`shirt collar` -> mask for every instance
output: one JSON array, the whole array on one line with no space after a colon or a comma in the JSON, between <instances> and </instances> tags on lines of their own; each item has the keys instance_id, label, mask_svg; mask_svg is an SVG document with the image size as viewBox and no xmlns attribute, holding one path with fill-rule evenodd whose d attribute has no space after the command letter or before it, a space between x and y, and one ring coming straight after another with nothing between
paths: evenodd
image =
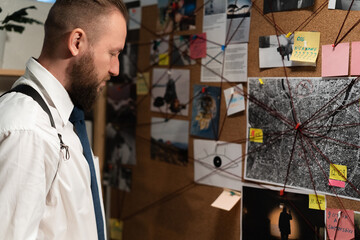
<instances>
[{"instance_id":1,"label":"shirt collar","mask_svg":"<svg viewBox=\"0 0 360 240\"><path fill-rule=\"evenodd\" d=\"M26 71L25 75L28 74L33 81L37 81L43 88L42 92L45 97L50 103L54 104L55 109L58 111L60 118L61 116L63 127L67 124L69 117L74 106L67 91L59 81L46 69L38 62L34 58L30 58L26 65Z\"/></svg>"}]
</instances>

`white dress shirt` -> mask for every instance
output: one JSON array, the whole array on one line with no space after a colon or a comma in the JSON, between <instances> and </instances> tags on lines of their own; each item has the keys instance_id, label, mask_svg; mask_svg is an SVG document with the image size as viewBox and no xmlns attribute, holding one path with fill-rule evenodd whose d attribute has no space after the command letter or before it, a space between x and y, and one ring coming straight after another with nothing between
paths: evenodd
<instances>
[{"instance_id":1,"label":"white dress shirt","mask_svg":"<svg viewBox=\"0 0 360 240\"><path fill-rule=\"evenodd\" d=\"M38 239L91 240L97 240L97 229L90 185L90 172L88 164L82 153L82 147L79 139L75 132L72 123L68 120L73 108L73 104L67 92L57 79L34 59L32 57L27 63L25 74L16 81L14 85L23 84L30 85L40 93L47 104L53 116L56 128L51 127L49 118L45 111L30 97L20 93L9 93L0 98L0 239L13 240ZM103 215L104 214L101 190L98 159L94 157L94 164L96 169ZM70 159L65 159L65 150L60 150L60 144L58 133L62 135L63 143L69 147Z\"/></svg>"}]
</instances>

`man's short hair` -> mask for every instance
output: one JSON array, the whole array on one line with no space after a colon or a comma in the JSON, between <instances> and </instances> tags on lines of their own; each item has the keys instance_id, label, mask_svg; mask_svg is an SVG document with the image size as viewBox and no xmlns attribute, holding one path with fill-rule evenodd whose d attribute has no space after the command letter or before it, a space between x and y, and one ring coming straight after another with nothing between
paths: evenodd
<instances>
[{"instance_id":1,"label":"man's short hair","mask_svg":"<svg viewBox=\"0 0 360 240\"><path fill-rule=\"evenodd\" d=\"M57 0L50 9L48 16L45 22L45 39L44 44L52 45L62 35L71 31L76 28L80 28L84 30L89 39L90 43L94 43L96 41L100 34L98 34L101 29L98 25L100 20L105 20L101 18L108 16L113 11L119 11L123 15L126 22L128 21L128 13L125 5L122 0Z\"/></svg>"}]
</instances>

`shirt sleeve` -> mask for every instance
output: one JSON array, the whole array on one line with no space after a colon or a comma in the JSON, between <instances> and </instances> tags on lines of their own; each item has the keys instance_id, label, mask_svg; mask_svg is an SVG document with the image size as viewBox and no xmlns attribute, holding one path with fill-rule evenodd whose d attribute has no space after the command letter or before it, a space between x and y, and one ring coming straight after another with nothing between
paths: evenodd
<instances>
[{"instance_id":1,"label":"shirt sleeve","mask_svg":"<svg viewBox=\"0 0 360 240\"><path fill-rule=\"evenodd\" d=\"M51 141L47 141L45 137L40 134L30 130L18 130L14 131L0 132L0 214L1 218L0 231L0 236L4 239L36 239L40 222L45 210L46 196L56 173L56 165L54 159L49 159L55 146L50 146Z\"/></svg>"}]
</instances>

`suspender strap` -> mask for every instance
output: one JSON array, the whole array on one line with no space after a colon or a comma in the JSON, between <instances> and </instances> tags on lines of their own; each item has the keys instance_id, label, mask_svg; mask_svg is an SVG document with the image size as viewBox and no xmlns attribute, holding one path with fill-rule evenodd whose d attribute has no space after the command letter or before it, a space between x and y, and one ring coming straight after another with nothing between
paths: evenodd
<instances>
[{"instance_id":1,"label":"suspender strap","mask_svg":"<svg viewBox=\"0 0 360 240\"><path fill-rule=\"evenodd\" d=\"M50 111L50 110L44 100L41 96L35 89L28 85L21 84L6 92L0 96L1 97L6 94L12 92L18 92L29 96L33 98L41 107L47 114L49 117L50 123L52 127L56 129L55 125L54 120ZM62 139L62 135L58 133L58 137L60 141L60 150L65 149L65 155L66 159L69 159L70 155L69 154L68 146L63 143Z\"/></svg>"},{"instance_id":2,"label":"suspender strap","mask_svg":"<svg viewBox=\"0 0 360 240\"><path fill-rule=\"evenodd\" d=\"M54 120L50 111L47 105L41 96L35 89L28 85L18 85L9 91L3 94L3 95L7 93L14 92L18 92L22 93L31 97L41 106L44 111L48 114L51 125L53 128L57 128L55 126Z\"/></svg>"}]
</instances>

